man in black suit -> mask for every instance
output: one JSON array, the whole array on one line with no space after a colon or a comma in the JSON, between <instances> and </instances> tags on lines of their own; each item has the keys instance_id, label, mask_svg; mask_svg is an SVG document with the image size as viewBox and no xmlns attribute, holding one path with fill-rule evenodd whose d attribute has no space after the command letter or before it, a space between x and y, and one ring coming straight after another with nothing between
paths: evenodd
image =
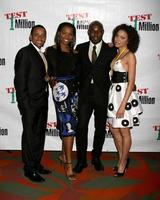
<instances>
[{"instance_id":1,"label":"man in black suit","mask_svg":"<svg viewBox=\"0 0 160 200\"><path fill-rule=\"evenodd\" d=\"M99 21L94 21L89 25L88 34L90 41L77 45L77 50L79 55L80 75L80 86L79 103L78 124L78 128L76 137L77 157L77 163L73 170L77 173L81 173L83 169L87 167L87 155L88 133L88 126L92 113L94 114L94 122L95 130L93 143L92 158L91 162L94 166L95 170L100 171L105 169L100 159L101 153L105 138L105 132L107 114L108 94L109 89L110 85L109 73L110 69L110 64L112 60L116 54L116 49L113 47L109 47L102 39L104 31L103 26Z\"/></svg>"},{"instance_id":2,"label":"man in black suit","mask_svg":"<svg viewBox=\"0 0 160 200\"><path fill-rule=\"evenodd\" d=\"M45 79L47 72L47 63L43 62L44 57L40 55L39 51L44 44L46 39L46 29L41 25L37 25L32 28L29 39L30 39L30 44L27 46L19 50L16 56L15 61L15 76L14 81L16 92L18 107L22 117L23 130L22 137L22 159L24 163L24 175L32 181L39 182L43 182L45 179L39 174L48 174L52 172L41 165L41 160L44 149L45 135L46 125L47 121L48 105L48 84Z\"/></svg>"}]
</instances>

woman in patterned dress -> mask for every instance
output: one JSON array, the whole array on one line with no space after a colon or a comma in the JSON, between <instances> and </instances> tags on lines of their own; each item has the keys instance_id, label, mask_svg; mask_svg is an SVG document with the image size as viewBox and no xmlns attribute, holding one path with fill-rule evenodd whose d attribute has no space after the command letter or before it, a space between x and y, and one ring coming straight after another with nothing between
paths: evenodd
<instances>
[{"instance_id":1,"label":"woman in patterned dress","mask_svg":"<svg viewBox=\"0 0 160 200\"><path fill-rule=\"evenodd\" d=\"M113 60L111 64L112 77L111 78L112 84L110 88L109 94L108 115L108 120L110 127L114 140L115 145L118 152L119 159L117 165L113 168L114 176L119 177L124 176L125 172L128 167L130 161L128 156L131 146L131 139L130 128L134 126L139 124L139 120L138 115L142 112L142 108L140 102L136 93L134 90L136 73L136 58L135 53L138 48L139 44L139 36L136 30L132 26L124 24L117 26L113 31L112 42L118 50L116 57Z\"/></svg>"},{"instance_id":2,"label":"woman in patterned dress","mask_svg":"<svg viewBox=\"0 0 160 200\"><path fill-rule=\"evenodd\" d=\"M76 30L73 24L66 22L62 22L58 27L55 37L55 45L51 46L46 49L46 56L48 63L48 73L51 79L50 81L53 93L53 98L55 106L56 113L57 119L57 128L59 131L60 138L62 139L62 152L59 159L64 165L66 176L69 180L74 180L76 179L72 169L72 152L74 137L76 133L77 121L77 115L78 93L78 77L77 54L74 49L75 42L76 38Z\"/></svg>"}]
</instances>

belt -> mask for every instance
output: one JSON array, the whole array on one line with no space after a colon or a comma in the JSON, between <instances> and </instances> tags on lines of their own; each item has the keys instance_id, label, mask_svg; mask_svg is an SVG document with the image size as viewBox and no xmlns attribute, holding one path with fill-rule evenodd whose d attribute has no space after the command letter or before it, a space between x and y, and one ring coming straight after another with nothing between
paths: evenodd
<instances>
[{"instance_id":1,"label":"belt","mask_svg":"<svg viewBox=\"0 0 160 200\"><path fill-rule=\"evenodd\" d=\"M112 82L113 83L119 83L128 82L128 72L121 72L113 71Z\"/></svg>"},{"instance_id":2,"label":"belt","mask_svg":"<svg viewBox=\"0 0 160 200\"><path fill-rule=\"evenodd\" d=\"M75 76L65 76L61 77L57 77L55 78L59 81L64 81L71 80L75 79Z\"/></svg>"}]
</instances>

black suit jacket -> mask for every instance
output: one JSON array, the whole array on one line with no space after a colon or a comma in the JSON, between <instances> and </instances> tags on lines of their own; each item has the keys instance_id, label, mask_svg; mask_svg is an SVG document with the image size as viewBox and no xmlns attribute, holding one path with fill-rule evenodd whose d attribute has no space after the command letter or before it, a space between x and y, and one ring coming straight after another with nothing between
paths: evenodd
<instances>
[{"instance_id":1,"label":"black suit jacket","mask_svg":"<svg viewBox=\"0 0 160 200\"><path fill-rule=\"evenodd\" d=\"M48 85L44 78L46 73L44 63L41 57L38 52L32 44L27 45L29 46L24 47L18 51L18 52L15 59L15 64L14 69L15 67L15 75L14 82L16 90L16 95L18 103L18 106L20 110L24 108L30 108L30 106L35 107L40 107L44 105L45 104L46 106L46 93L48 97L48 92L45 91L47 90L48 91Z\"/></svg>"},{"instance_id":2,"label":"black suit jacket","mask_svg":"<svg viewBox=\"0 0 160 200\"><path fill-rule=\"evenodd\" d=\"M92 78L93 78L94 84L93 83L94 90L94 94L95 102L102 105L106 105L107 104L108 96L108 92L110 85L109 73L110 69L110 64L113 59L117 53L116 48L112 47L112 48L108 46L109 45L104 42L102 42L102 46L98 57L95 63L96 64L92 64L88 56L89 46L89 42L87 42L77 45L76 49L78 52L79 57L80 75L80 102L82 101L83 102L87 101L87 96L88 92L90 89L90 83Z\"/></svg>"}]
</instances>

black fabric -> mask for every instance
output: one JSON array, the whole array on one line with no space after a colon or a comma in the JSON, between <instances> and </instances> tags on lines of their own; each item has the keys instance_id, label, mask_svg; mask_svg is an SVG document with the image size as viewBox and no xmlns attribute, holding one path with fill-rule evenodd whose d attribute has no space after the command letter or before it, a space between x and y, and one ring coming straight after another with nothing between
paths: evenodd
<instances>
[{"instance_id":1,"label":"black fabric","mask_svg":"<svg viewBox=\"0 0 160 200\"><path fill-rule=\"evenodd\" d=\"M45 132L47 120L48 106L48 87L47 83L44 78L46 74L45 67L44 63L40 55L33 45L29 43L29 45L19 50L16 56L15 61L15 72L14 83L16 90L16 95L19 109L22 116L23 129L22 138L22 158L26 169L33 170L36 166L40 164L44 149L45 136Z\"/></svg>"},{"instance_id":2,"label":"black fabric","mask_svg":"<svg viewBox=\"0 0 160 200\"><path fill-rule=\"evenodd\" d=\"M57 77L70 76L72 75L78 77L78 73L79 74L77 61L78 59L78 55L75 53L62 52L56 49L52 46L51 46L49 47L48 47L45 54L46 54L46 58L48 63L48 74L51 76Z\"/></svg>"},{"instance_id":3,"label":"black fabric","mask_svg":"<svg viewBox=\"0 0 160 200\"><path fill-rule=\"evenodd\" d=\"M86 157L88 142L88 127L89 123L92 113L94 114L94 123L95 129L93 143L94 157L100 157L105 137L106 127L107 110L108 98L108 92L110 85L109 73L110 69L110 64L113 59L117 53L116 48L110 48L106 43L102 42L102 46L99 54L94 64L90 60L88 55L89 47L89 42L85 42L85 43L78 45L76 49L78 52L80 71L80 92L79 96L78 119L78 123L76 139L77 157L79 162L86 162ZM93 84L91 84L91 79L93 80Z\"/></svg>"},{"instance_id":4,"label":"black fabric","mask_svg":"<svg viewBox=\"0 0 160 200\"><path fill-rule=\"evenodd\" d=\"M113 83L119 83L128 82L128 72L121 72L113 71L112 82Z\"/></svg>"}]
</instances>

